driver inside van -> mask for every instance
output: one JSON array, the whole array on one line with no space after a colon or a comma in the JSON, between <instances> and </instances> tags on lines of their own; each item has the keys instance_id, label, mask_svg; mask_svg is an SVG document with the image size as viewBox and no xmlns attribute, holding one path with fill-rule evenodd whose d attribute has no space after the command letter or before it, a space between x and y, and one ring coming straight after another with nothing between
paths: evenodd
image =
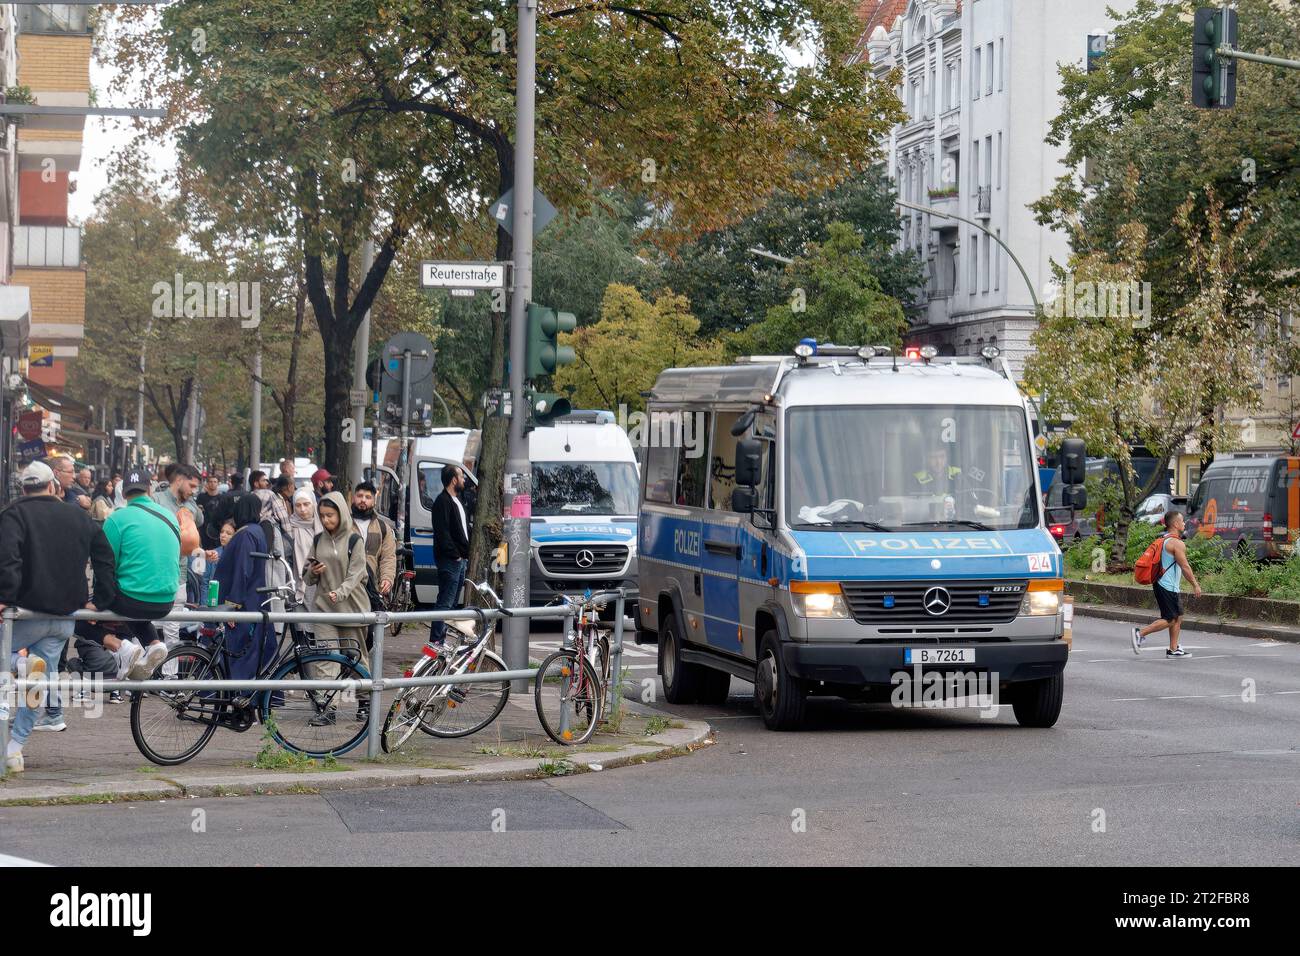
<instances>
[{"instance_id":1,"label":"driver inside van","mask_svg":"<svg viewBox=\"0 0 1300 956\"><path fill-rule=\"evenodd\" d=\"M928 495L938 495L950 493L956 489L957 482L962 473L962 468L949 464L947 454L942 447L932 447L928 453L925 466L912 474L915 491Z\"/></svg>"}]
</instances>

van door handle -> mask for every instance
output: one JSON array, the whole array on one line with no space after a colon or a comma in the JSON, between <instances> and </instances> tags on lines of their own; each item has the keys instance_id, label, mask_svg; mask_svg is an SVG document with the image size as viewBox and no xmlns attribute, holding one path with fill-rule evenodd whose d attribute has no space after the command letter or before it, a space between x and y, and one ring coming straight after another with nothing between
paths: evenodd
<instances>
[{"instance_id":1,"label":"van door handle","mask_svg":"<svg viewBox=\"0 0 1300 956\"><path fill-rule=\"evenodd\" d=\"M720 555L726 555L739 559L741 555L741 549L740 545L727 542L708 540L706 539L704 543L706 550L710 553Z\"/></svg>"}]
</instances>

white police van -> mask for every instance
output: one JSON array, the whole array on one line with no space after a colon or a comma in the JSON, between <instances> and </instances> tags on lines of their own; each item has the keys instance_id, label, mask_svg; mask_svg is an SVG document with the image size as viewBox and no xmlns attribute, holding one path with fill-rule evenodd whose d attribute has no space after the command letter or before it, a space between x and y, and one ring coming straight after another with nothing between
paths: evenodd
<instances>
[{"instance_id":1,"label":"white police van","mask_svg":"<svg viewBox=\"0 0 1300 956\"><path fill-rule=\"evenodd\" d=\"M560 594L579 597L588 589L594 592L624 586L634 590L637 576L636 532L639 474L633 447L626 433L614 421L612 413L605 411L575 411L529 433L529 454L532 470L530 604L547 604ZM635 607L634 600L626 605L629 614Z\"/></svg>"},{"instance_id":2,"label":"white police van","mask_svg":"<svg viewBox=\"0 0 1300 956\"><path fill-rule=\"evenodd\" d=\"M638 641L657 641L665 694L671 703L722 703L733 675L753 683L759 712L773 730L799 727L809 693L888 701L901 680L974 674L1010 703L1021 725L1047 727L1056 722L1062 704L1064 667L1062 554L1044 524L1029 409L994 347L979 357L935 358L931 347L896 357L881 348L802 345L793 356L751 357L727 367L670 369L660 374L648 401L650 432L644 459L640 503ZM1083 442L1068 438L1062 448L1062 468L1073 504L1082 507Z\"/></svg>"}]
</instances>

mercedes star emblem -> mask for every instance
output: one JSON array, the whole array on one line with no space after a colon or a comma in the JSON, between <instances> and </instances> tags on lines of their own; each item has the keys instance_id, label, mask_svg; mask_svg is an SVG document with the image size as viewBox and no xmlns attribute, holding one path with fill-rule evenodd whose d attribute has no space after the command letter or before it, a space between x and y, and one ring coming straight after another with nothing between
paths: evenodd
<instances>
[{"instance_id":1,"label":"mercedes star emblem","mask_svg":"<svg viewBox=\"0 0 1300 956\"><path fill-rule=\"evenodd\" d=\"M951 598L949 593L944 587L932 587L923 594L923 607L927 613L933 616L938 616L947 612L951 606Z\"/></svg>"},{"instance_id":2,"label":"mercedes star emblem","mask_svg":"<svg viewBox=\"0 0 1300 956\"><path fill-rule=\"evenodd\" d=\"M588 549L582 549L577 553L575 561L578 567L583 568L590 568L594 563L595 557L592 551Z\"/></svg>"}]
</instances>

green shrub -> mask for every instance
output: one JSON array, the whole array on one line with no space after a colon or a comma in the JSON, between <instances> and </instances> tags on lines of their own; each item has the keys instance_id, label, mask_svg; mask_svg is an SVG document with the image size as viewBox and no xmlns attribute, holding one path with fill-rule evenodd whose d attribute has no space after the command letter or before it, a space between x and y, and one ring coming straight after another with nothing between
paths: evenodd
<instances>
[{"instance_id":1,"label":"green shrub","mask_svg":"<svg viewBox=\"0 0 1300 956\"><path fill-rule=\"evenodd\" d=\"M1151 524L1144 522L1136 521L1129 525L1125 556L1127 564L1133 565L1154 539L1164 532L1163 526Z\"/></svg>"},{"instance_id":2,"label":"green shrub","mask_svg":"<svg viewBox=\"0 0 1300 956\"><path fill-rule=\"evenodd\" d=\"M1194 534L1185 541L1188 563L1198 578L1203 580L1221 571L1224 564L1224 555L1220 539L1198 534Z\"/></svg>"},{"instance_id":3,"label":"green shrub","mask_svg":"<svg viewBox=\"0 0 1300 956\"><path fill-rule=\"evenodd\" d=\"M1300 570L1285 564L1260 564L1251 559L1235 555L1223 562L1220 570L1201 583L1204 590L1234 596L1266 596L1275 590L1300 586Z\"/></svg>"},{"instance_id":4,"label":"green shrub","mask_svg":"<svg viewBox=\"0 0 1300 956\"><path fill-rule=\"evenodd\" d=\"M1276 565L1277 573L1267 593L1268 597L1278 600L1300 601L1300 558L1293 557L1282 564Z\"/></svg>"}]
</instances>

